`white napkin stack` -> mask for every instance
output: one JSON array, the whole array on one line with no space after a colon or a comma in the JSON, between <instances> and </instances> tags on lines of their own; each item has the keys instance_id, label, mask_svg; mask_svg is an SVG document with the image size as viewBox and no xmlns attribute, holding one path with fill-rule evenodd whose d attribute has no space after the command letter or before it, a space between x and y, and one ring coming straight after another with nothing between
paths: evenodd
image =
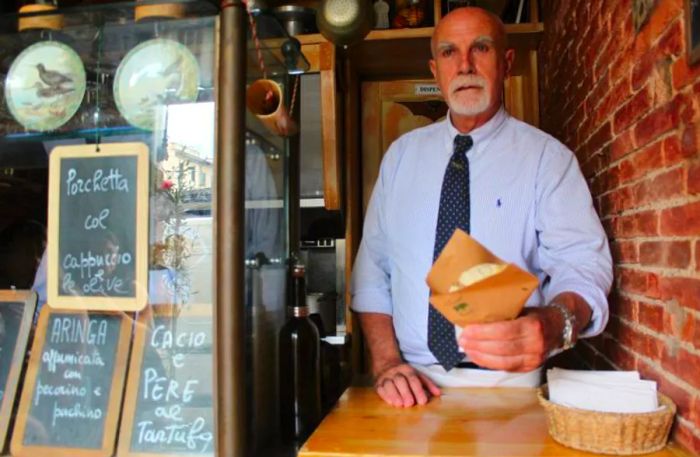
<instances>
[{"instance_id":1,"label":"white napkin stack","mask_svg":"<svg viewBox=\"0 0 700 457\"><path fill-rule=\"evenodd\" d=\"M633 413L653 412L659 409L657 397L657 385L655 381L641 380L638 371L583 371L554 368L547 370L547 379L549 394L549 400L560 405L582 409L604 412Z\"/></svg>"}]
</instances>

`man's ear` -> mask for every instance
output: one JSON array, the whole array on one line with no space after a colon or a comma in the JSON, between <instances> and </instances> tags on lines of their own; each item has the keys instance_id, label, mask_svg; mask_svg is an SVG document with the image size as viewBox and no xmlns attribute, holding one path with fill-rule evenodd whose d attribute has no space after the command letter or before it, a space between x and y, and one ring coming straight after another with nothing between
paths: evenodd
<instances>
[{"instance_id":1,"label":"man's ear","mask_svg":"<svg viewBox=\"0 0 700 457\"><path fill-rule=\"evenodd\" d=\"M434 59L430 59L429 62L429 67L432 74L435 80L437 81L437 75L436 70L437 72L436 66L436 62Z\"/></svg>"},{"instance_id":2,"label":"man's ear","mask_svg":"<svg viewBox=\"0 0 700 457\"><path fill-rule=\"evenodd\" d=\"M505 50L505 56L504 54L505 62L505 78L510 77L513 69L513 64L515 56L515 50L511 48Z\"/></svg>"}]
</instances>

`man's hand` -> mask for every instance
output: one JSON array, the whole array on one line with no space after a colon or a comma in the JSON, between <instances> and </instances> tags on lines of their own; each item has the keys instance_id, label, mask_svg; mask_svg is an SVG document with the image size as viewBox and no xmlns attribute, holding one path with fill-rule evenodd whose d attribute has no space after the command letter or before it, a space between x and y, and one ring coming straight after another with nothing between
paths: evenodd
<instances>
[{"instance_id":1,"label":"man's hand","mask_svg":"<svg viewBox=\"0 0 700 457\"><path fill-rule=\"evenodd\" d=\"M564 319L561 312L557 308L545 306L525 309L520 317L515 320L465 326L458 342L460 346L474 363L486 368L515 372L525 372L533 370L542 365L550 351L560 346L564 324ZM552 300L566 306L576 317L575 335L588 325L592 315L591 308L582 297L572 292L563 292Z\"/></svg>"},{"instance_id":2,"label":"man's hand","mask_svg":"<svg viewBox=\"0 0 700 457\"><path fill-rule=\"evenodd\" d=\"M408 364L403 362L399 362L384 369L376 376L375 388L379 396L386 402L395 407L410 407L416 404L423 405L427 403L429 398L428 394L438 397L441 393L440 389L428 378L416 370Z\"/></svg>"},{"instance_id":3,"label":"man's hand","mask_svg":"<svg viewBox=\"0 0 700 457\"><path fill-rule=\"evenodd\" d=\"M466 325L458 341L459 346L463 349L472 362L485 368L515 372L525 372L533 370L542 365L549 351L557 346L563 325L559 311L555 309L545 308L529 308L523 316L511 321L504 321L485 324Z\"/></svg>"},{"instance_id":4,"label":"man's hand","mask_svg":"<svg viewBox=\"0 0 700 457\"><path fill-rule=\"evenodd\" d=\"M441 394L440 390L434 383L403 360L396 340L391 316L379 313L357 313L367 343L370 350L372 363L371 370L375 380L375 388L379 396L390 405L397 407L409 407L417 404L421 405L427 403L429 393L437 397Z\"/></svg>"}]
</instances>

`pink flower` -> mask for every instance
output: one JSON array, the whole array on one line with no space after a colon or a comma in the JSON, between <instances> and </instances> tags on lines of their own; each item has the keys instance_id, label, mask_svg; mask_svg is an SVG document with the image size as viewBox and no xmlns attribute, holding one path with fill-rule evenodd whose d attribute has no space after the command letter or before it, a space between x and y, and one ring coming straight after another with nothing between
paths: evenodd
<instances>
[{"instance_id":1,"label":"pink flower","mask_svg":"<svg viewBox=\"0 0 700 457\"><path fill-rule=\"evenodd\" d=\"M171 181L169 180L165 180L161 183L160 188L162 190L170 190L174 185L175 184Z\"/></svg>"}]
</instances>

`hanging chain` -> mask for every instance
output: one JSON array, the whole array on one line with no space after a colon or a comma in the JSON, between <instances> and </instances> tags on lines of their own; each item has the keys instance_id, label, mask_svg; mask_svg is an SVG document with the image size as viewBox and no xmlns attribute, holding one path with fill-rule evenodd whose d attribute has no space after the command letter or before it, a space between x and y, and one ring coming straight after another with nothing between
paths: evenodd
<instances>
[{"instance_id":1,"label":"hanging chain","mask_svg":"<svg viewBox=\"0 0 700 457\"><path fill-rule=\"evenodd\" d=\"M101 74L101 63L103 39L103 30L101 26L97 32L97 48L96 71L95 84L96 82L95 91L95 111L93 115L94 116L95 132L96 152L100 152L100 133L99 124L100 116Z\"/></svg>"},{"instance_id":2,"label":"hanging chain","mask_svg":"<svg viewBox=\"0 0 700 457\"><path fill-rule=\"evenodd\" d=\"M267 75L263 57L262 53L261 46L257 33L257 28L255 19L247 1L246 0L242 0L244 5L245 5L248 16L251 29L252 38L253 38L257 56L258 62L263 78L263 79L267 79Z\"/></svg>"},{"instance_id":3,"label":"hanging chain","mask_svg":"<svg viewBox=\"0 0 700 457\"><path fill-rule=\"evenodd\" d=\"M290 111L289 109L290 114L294 113L294 108L297 94L299 85L299 75L297 75L295 79L295 81L291 100L290 107Z\"/></svg>"}]
</instances>

